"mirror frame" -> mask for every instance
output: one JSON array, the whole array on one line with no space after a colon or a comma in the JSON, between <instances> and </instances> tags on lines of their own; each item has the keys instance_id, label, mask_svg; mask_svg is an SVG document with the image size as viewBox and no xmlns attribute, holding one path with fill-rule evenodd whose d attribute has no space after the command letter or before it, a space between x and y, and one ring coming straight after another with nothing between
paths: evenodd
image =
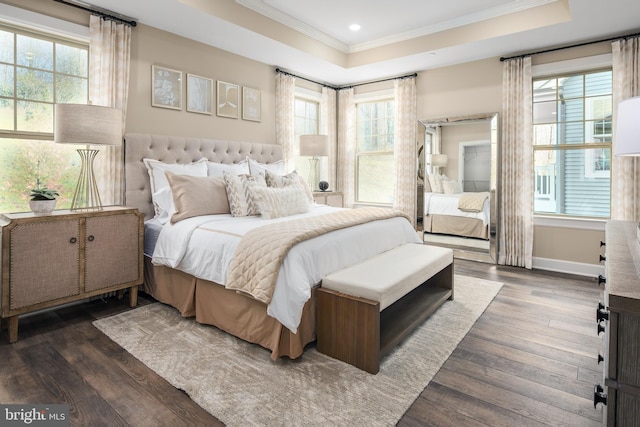
<instances>
[{"instance_id":1,"label":"mirror frame","mask_svg":"<svg viewBox=\"0 0 640 427\"><path fill-rule=\"evenodd\" d=\"M458 246L452 247L454 251L454 256L458 258L497 264L499 251L498 242L499 208L499 178L500 174L499 149L500 145L499 116L498 112L462 116L442 117L418 121L424 128L424 147L422 157L433 152L433 143L440 133L436 129L446 126L454 126L487 122L489 126L491 149L490 198L489 248L489 252L462 249ZM426 159L421 159L424 163L426 166ZM427 213L423 211L423 219ZM440 246L447 246L445 243Z\"/></svg>"}]
</instances>

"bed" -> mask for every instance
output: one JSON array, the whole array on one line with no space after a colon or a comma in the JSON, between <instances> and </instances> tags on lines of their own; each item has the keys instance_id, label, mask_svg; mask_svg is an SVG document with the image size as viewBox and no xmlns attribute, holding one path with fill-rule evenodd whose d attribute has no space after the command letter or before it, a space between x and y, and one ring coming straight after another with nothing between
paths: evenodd
<instances>
[{"instance_id":1,"label":"bed","mask_svg":"<svg viewBox=\"0 0 640 427\"><path fill-rule=\"evenodd\" d=\"M235 336L270 349L272 360L282 356L297 358L303 354L305 346L315 340L316 302L315 290L323 275L407 242L421 243L413 227L404 217L391 215L387 218L329 230L326 234L315 235L291 248L279 268L272 297L267 301L247 295L245 291L228 288L233 270L234 254L241 253L243 235L263 230L260 224L273 223L281 227L293 223L284 217L267 220L258 216L235 218L228 214L198 215L184 219L170 227L158 222L157 207L152 202L152 183L144 159L154 159L165 164L191 165L205 159L207 164L239 166L248 158L265 169L282 162L282 148L278 145L142 134L126 134L124 143L125 171L124 204L139 209L145 216L145 278L143 290L161 302L173 306L185 317L194 317L197 322L213 325ZM308 212L290 218L304 217L303 223L314 224L332 215L349 216L352 210L313 205ZM185 248L177 249L170 237L178 228L188 229ZM223 250L198 249L203 242L214 240L223 245ZM209 264L218 266L218 272L202 273L202 267ZM175 258L172 262L158 263L159 252L161 260ZM296 308L292 309L281 301L292 302Z\"/></svg>"},{"instance_id":2,"label":"bed","mask_svg":"<svg viewBox=\"0 0 640 427\"><path fill-rule=\"evenodd\" d=\"M424 211L423 226L424 232L453 235L488 240L489 236L490 204L489 193L456 193L450 194L430 192L424 192ZM464 200L472 200L468 208L460 209L461 201L464 207Z\"/></svg>"}]
</instances>

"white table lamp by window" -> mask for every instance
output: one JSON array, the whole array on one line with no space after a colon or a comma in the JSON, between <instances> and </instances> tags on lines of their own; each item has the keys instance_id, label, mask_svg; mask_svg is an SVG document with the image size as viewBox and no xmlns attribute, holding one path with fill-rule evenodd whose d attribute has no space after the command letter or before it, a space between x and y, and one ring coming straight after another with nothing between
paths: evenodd
<instances>
[{"instance_id":1,"label":"white table lamp by window","mask_svg":"<svg viewBox=\"0 0 640 427\"><path fill-rule=\"evenodd\" d=\"M623 100L618 105L616 121L616 132L614 135L614 156L640 156L640 96Z\"/></svg>"},{"instance_id":2,"label":"white table lamp by window","mask_svg":"<svg viewBox=\"0 0 640 427\"><path fill-rule=\"evenodd\" d=\"M632 97L619 102L616 119L616 131L614 135L614 156L640 156L640 97ZM640 223L638 223L636 231L637 239L640 243Z\"/></svg>"},{"instance_id":3,"label":"white table lamp by window","mask_svg":"<svg viewBox=\"0 0 640 427\"><path fill-rule=\"evenodd\" d=\"M427 164L431 166L435 173L440 173L440 167L446 167L448 163L448 156L445 154L428 154L426 160Z\"/></svg>"},{"instance_id":4,"label":"white table lamp by window","mask_svg":"<svg viewBox=\"0 0 640 427\"><path fill-rule=\"evenodd\" d=\"M81 104L55 104L55 115L54 138L56 143L69 144L87 144L86 148L77 150L81 158L81 169L72 202L71 210L103 210L93 169L93 162L99 150L90 148L89 145L122 145L122 110L107 107Z\"/></svg>"},{"instance_id":5,"label":"white table lamp by window","mask_svg":"<svg viewBox=\"0 0 640 427\"><path fill-rule=\"evenodd\" d=\"M318 166L319 156L328 156L329 152L328 141L328 135L300 135L299 139L300 145L300 156L310 156L309 185L313 191L318 191L318 184L320 180L320 170Z\"/></svg>"}]
</instances>

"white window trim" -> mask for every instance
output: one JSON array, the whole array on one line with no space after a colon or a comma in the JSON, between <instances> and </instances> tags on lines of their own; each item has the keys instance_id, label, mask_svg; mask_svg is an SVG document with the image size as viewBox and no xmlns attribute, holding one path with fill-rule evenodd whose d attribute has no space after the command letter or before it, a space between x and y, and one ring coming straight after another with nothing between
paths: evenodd
<instances>
[{"instance_id":1,"label":"white window trim","mask_svg":"<svg viewBox=\"0 0 640 427\"><path fill-rule=\"evenodd\" d=\"M84 26L34 12L12 6L0 2L0 22L46 33L59 37L64 37L75 40L82 43L87 43L89 40L89 30L88 26Z\"/></svg>"}]
</instances>

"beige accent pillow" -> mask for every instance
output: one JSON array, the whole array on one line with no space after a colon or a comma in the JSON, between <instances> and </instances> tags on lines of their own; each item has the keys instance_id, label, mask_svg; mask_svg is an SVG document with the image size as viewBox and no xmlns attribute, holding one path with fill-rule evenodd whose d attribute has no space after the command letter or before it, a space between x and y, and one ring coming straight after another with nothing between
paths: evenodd
<instances>
[{"instance_id":1,"label":"beige accent pillow","mask_svg":"<svg viewBox=\"0 0 640 427\"><path fill-rule=\"evenodd\" d=\"M202 215L223 214L230 214L230 209L226 192L226 188L224 179L219 177L198 177L183 175L177 175L166 170L165 174L172 193L174 207L175 211L171 217L172 224L184 219Z\"/></svg>"},{"instance_id":2,"label":"beige accent pillow","mask_svg":"<svg viewBox=\"0 0 640 427\"><path fill-rule=\"evenodd\" d=\"M223 174L227 195L231 215L235 217L260 215L260 212L256 204L251 190L254 187L266 187L266 183L264 174L260 174L256 176L246 175L237 175L224 171Z\"/></svg>"},{"instance_id":3,"label":"beige accent pillow","mask_svg":"<svg viewBox=\"0 0 640 427\"><path fill-rule=\"evenodd\" d=\"M290 185L298 184L302 186L310 202L313 202L314 200L311 189L305 179L294 171L286 175L280 175L270 171L266 169L265 174L265 180L268 187L282 187Z\"/></svg>"},{"instance_id":4,"label":"beige accent pillow","mask_svg":"<svg viewBox=\"0 0 640 427\"><path fill-rule=\"evenodd\" d=\"M429 177L428 178L432 193L443 193L442 180L442 176L440 175L435 174L431 174L427 176Z\"/></svg>"},{"instance_id":5,"label":"beige accent pillow","mask_svg":"<svg viewBox=\"0 0 640 427\"><path fill-rule=\"evenodd\" d=\"M445 180L447 181L442 181L443 191L444 194L457 194L462 192L460 186L460 185L457 181L451 180Z\"/></svg>"},{"instance_id":6,"label":"beige accent pillow","mask_svg":"<svg viewBox=\"0 0 640 427\"><path fill-rule=\"evenodd\" d=\"M263 218L269 219L288 216L308 212L310 209L310 204L304 189L300 184L294 184L281 187L265 187L255 186L252 190L254 199L257 204Z\"/></svg>"}]
</instances>

